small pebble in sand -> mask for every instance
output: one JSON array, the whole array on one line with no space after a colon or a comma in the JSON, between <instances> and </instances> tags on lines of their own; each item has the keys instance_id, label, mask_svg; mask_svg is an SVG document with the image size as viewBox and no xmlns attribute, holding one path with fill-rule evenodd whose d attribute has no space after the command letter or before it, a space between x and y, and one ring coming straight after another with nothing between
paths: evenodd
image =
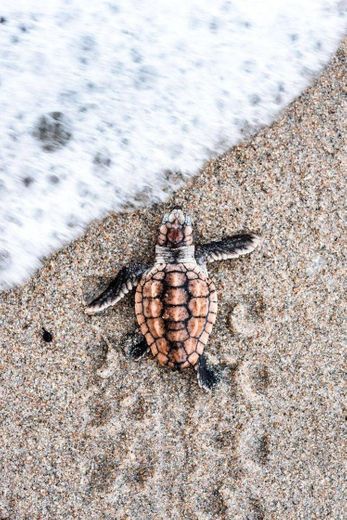
<instances>
[{"instance_id":1,"label":"small pebble in sand","mask_svg":"<svg viewBox=\"0 0 347 520\"><path fill-rule=\"evenodd\" d=\"M52 334L43 327L42 328L42 338L46 343L52 342L53 338Z\"/></svg>"}]
</instances>

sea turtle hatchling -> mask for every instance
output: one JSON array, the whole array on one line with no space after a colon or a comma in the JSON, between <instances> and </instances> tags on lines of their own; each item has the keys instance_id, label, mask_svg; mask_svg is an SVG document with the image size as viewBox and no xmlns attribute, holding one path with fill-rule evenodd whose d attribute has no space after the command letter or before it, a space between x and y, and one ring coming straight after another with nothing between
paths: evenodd
<instances>
[{"instance_id":1,"label":"sea turtle hatchling","mask_svg":"<svg viewBox=\"0 0 347 520\"><path fill-rule=\"evenodd\" d=\"M178 208L163 216L155 249L155 262L151 267L134 264L121 269L115 278L103 292L86 307L86 314L95 314L115 304L127 293L136 287L135 300L135 313L143 338L138 344L132 346L129 353L135 359L139 358L149 349L160 365L181 369L192 367L196 368L199 385L208 391L218 382L218 371L209 366L203 353L216 319L217 311L217 294L215 286L208 275L206 263L234 258L252 252L258 245L261 239L255 234L241 234L194 247L191 218Z\"/></svg>"}]
</instances>

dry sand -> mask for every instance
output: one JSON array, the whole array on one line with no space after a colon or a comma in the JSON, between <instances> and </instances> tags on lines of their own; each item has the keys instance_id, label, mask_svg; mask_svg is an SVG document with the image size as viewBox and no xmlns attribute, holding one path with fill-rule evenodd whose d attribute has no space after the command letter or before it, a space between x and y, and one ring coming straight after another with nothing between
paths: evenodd
<instances>
[{"instance_id":1,"label":"dry sand","mask_svg":"<svg viewBox=\"0 0 347 520\"><path fill-rule=\"evenodd\" d=\"M343 430L342 398L343 238L342 213L345 200L342 162L345 132L343 121L345 47L341 47L331 64L316 83L284 112L277 122L222 157L208 163L198 176L164 205L108 217L91 225L83 237L45 261L44 267L27 284L0 296L1 334L1 519L127 519L132 520L173 519L345 519L343 458L341 438ZM122 351L126 335L135 328L131 297L103 314L91 318L83 314L82 295L85 289L98 286L95 276L111 276L122 265L135 259L147 261L153 258L153 243L162 211L178 202L195 218L198 240L206 242L246 228L262 233L264 246L247 258L211 265L210 272L218 288L220 311L207 351L210 362L223 366L223 381L211 395L199 389L193 372L180 373L159 369L149 356L137 362L127 359ZM51 343L44 342L40 333L43 326L54 335Z\"/></svg>"}]
</instances>

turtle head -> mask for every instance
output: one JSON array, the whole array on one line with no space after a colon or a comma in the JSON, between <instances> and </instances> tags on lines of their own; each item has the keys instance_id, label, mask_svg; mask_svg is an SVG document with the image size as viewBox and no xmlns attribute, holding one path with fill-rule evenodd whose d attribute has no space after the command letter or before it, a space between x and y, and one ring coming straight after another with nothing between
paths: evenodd
<instances>
[{"instance_id":1,"label":"turtle head","mask_svg":"<svg viewBox=\"0 0 347 520\"><path fill-rule=\"evenodd\" d=\"M192 227L192 222L191 217L183 212L182 209L176 207L171 212L164 215L159 231L157 242L156 244L164 247L177 248L184 246L189 246L193 244Z\"/></svg>"}]
</instances>

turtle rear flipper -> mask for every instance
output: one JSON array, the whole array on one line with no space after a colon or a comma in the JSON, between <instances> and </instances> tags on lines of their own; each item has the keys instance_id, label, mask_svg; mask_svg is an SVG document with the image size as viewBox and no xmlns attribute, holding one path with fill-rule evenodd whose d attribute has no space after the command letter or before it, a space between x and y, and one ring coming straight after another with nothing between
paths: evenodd
<instances>
[{"instance_id":1,"label":"turtle rear flipper","mask_svg":"<svg viewBox=\"0 0 347 520\"><path fill-rule=\"evenodd\" d=\"M198 365L196 366L197 376L199 386L205 390L210 391L217 385L220 379L219 371L217 369L210 367L207 363L205 355L201 355L199 359Z\"/></svg>"},{"instance_id":2,"label":"turtle rear flipper","mask_svg":"<svg viewBox=\"0 0 347 520\"><path fill-rule=\"evenodd\" d=\"M239 234L224 239L220 241L211 242L207 244L197 246L196 251L196 258L198 263L202 264L207 262L211 262L236 258L251 252L261 244L261 237L255 234Z\"/></svg>"},{"instance_id":3,"label":"turtle rear flipper","mask_svg":"<svg viewBox=\"0 0 347 520\"><path fill-rule=\"evenodd\" d=\"M96 298L86 306L85 313L91 315L98 313L109 307L114 305L131 290L135 288L143 273L147 270L147 266L131 265L133 266L124 267L118 272L117 276L113 279L105 290Z\"/></svg>"},{"instance_id":4,"label":"turtle rear flipper","mask_svg":"<svg viewBox=\"0 0 347 520\"><path fill-rule=\"evenodd\" d=\"M126 336L124 347L123 345L123 351L126 356L135 360L139 360L147 352L149 348L145 338L141 335L131 333Z\"/></svg>"}]
</instances>

